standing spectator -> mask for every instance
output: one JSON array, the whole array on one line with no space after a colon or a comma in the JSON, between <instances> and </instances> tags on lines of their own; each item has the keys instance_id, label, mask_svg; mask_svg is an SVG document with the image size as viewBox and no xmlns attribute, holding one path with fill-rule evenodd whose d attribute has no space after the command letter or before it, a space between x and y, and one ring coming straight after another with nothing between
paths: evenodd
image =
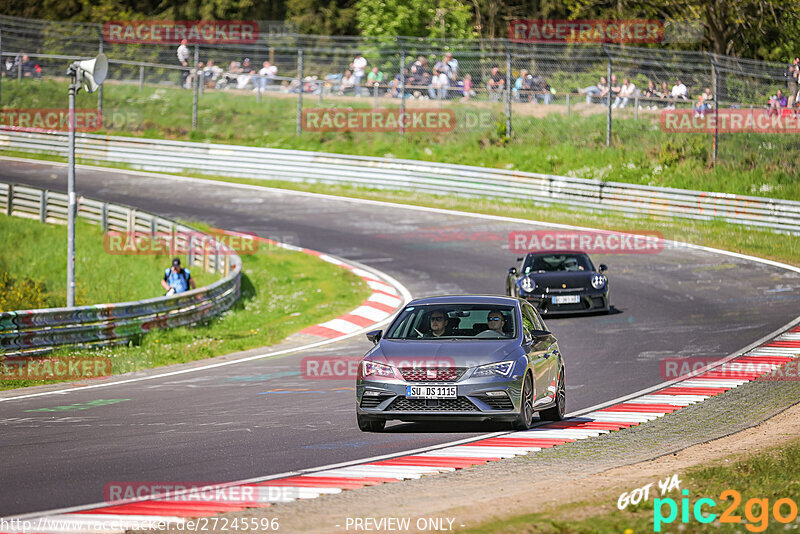
<instances>
[{"instance_id":1,"label":"standing spectator","mask_svg":"<svg viewBox=\"0 0 800 534\"><path fill-rule=\"evenodd\" d=\"M379 86L383 83L384 73L376 66L371 69L371 70L367 77L368 86L373 88L373 97L378 95Z\"/></svg>"},{"instance_id":2,"label":"standing spectator","mask_svg":"<svg viewBox=\"0 0 800 534\"><path fill-rule=\"evenodd\" d=\"M472 79L470 74L467 74L464 76L463 87L462 89L463 95L460 101L465 102L469 101L472 95Z\"/></svg>"},{"instance_id":3,"label":"standing spectator","mask_svg":"<svg viewBox=\"0 0 800 534\"><path fill-rule=\"evenodd\" d=\"M625 78L621 87L619 93L614 102L612 106L614 108L624 108L627 104L630 98L634 96L636 88L634 84L630 82L628 78Z\"/></svg>"},{"instance_id":4,"label":"standing spectator","mask_svg":"<svg viewBox=\"0 0 800 534\"><path fill-rule=\"evenodd\" d=\"M679 99L684 100L688 100L688 92L687 88L683 83L679 77L676 82L671 91L671 95L673 98L673 103L671 109L675 109L675 102Z\"/></svg>"},{"instance_id":5,"label":"standing spectator","mask_svg":"<svg viewBox=\"0 0 800 534\"><path fill-rule=\"evenodd\" d=\"M177 56L179 64L184 67L181 71L180 78L180 87L185 88L187 79L189 75L189 69L188 71L190 52L188 46L188 39L182 39L177 50Z\"/></svg>"},{"instance_id":6,"label":"standing spectator","mask_svg":"<svg viewBox=\"0 0 800 534\"><path fill-rule=\"evenodd\" d=\"M168 295L185 292L190 288L195 289L195 282L191 277L190 270L181 268L180 258L174 258L171 267L166 269L161 284Z\"/></svg>"},{"instance_id":7,"label":"standing spectator","mask_svg":"<svg viewBox=\"0 0 800 534\"><path fill-rule=\"evenodd\" d=\"M607 94L608 90L606 77L601 76L600 81L595 85L584 88L579 88L578 90L579 94L586 94L586 103L590 104L593 96L601 96Z\"/></svg>"},{"instance_id":8,"label":"standing spectator","mask_svg":"<svg viewBox=\"0 0 800 534\"><path fill-rule=\"evenodd\" d=\"M660 97L659 93L653 81L651 79L648 83L648 87L642 92L642 96L645 101L645 108L649 110L650 109L656 109L657 107L654 102L654 100ZM640 103L639 109L644 109Z\"/></svg>"},{"instance_id":9,"label":"standing spectator","mask_svg":"<svg viewBox=\"0 0 800 534\"><path fill-rule=\"evenodd\" d=\"M355 57L351 65L353 72L355 92L356 97L361 97L361 83L366 73L367 61L360 52L356 52Z\"/></svg>"},{"instance_id":10,"label":"standing spectator","mask_svg":"<svg viewBox=\"0 0 800 534\"><path fill-rule=\"evenodd\" d=\"M490 77L487 83L487 89L490 101L498 101L505 87L505 76L500 72L498 67L493 67L491 70Z\"/></svg>"},{"instance_id":11,"label":"standing spectator","mask_svg":"<svg viewBox=\"0 0 800 534\"><path fill-rule=\"evenodd\" d=\"M21 68L23 77L32 77L30 78L38 77L41 70L41 68L26 55L22 55L22 61Z\"/></svg>"},{"instance_id":12,"label":"standing spectator","mask_svg":"<svg viewBox=\"0 0 800 534\"><path fill-rule=\"evenodd\" d=\"M798 92L798 82L800 74L800 57L795 57L791 64L788 65L785 74L787 80L788 96L788 106L792 108Z\"/></svg>"},{"instance_id":13,"label":"standing spectator","mask_svg":"<svg viewBox=\"0 0 800 534\"><path fill-rule=\"evenodd\" d=\"M339 94L341 95L345 95L349 92L353 92L355 88L356 80L354 76L350 70L346 70L344 75L341 80Z\"/></svg>"},{"instance_id":14,"label":"standing spectator","mask_svg":"<svg viewBox=\"0 0 800 534\"><path fill-rule=\"evenodd\" d=\"M266 87L273 84L277 76L277 67L273 65L268 61L264 61L261 68L258 73L259 77L258 81L259 85L256 89L257 91L259 86L262 91L266 89Z\"/></svg>"}]
</instances>

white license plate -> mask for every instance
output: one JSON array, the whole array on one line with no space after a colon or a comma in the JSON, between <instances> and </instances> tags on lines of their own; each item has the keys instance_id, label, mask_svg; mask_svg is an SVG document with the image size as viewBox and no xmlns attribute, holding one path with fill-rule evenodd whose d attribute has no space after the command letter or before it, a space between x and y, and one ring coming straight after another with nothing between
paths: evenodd
<instances>
[{"instance_id":1,"label":"white license plate","mask_svg":"<svg viewBox=\"0 0 800 534\"><path fill-rule=\"evenodd\" d=\"M561 296L552 296L552 303L557 305L562 304L573 304L580 303L581 299L579 295L565 295Z\"/></svg>"},{"instance_id":2,"label":"white license plate","mask_svg":"<svg viewBox=\"0 0 800 534\"><path fill-rule=\"evenodd\" d=\"M456 386L407 386L406 394L406 398L423 399L455 399L457 396L457 390Z\"/></svg>"}]
</instances>

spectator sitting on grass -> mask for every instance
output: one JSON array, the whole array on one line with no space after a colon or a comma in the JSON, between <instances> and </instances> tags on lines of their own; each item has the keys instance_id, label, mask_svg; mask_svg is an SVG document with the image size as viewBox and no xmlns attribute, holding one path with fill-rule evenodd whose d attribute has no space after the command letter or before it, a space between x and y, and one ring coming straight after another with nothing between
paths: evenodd
<instances>
[{"instance_id":1,"label":"spectator sitting on grass","mask_svg":"<svg viewBox=\"0 0 800 534\"><path fill-rule=\"evenodd\" d=\"M403 80L403 76L399 72L390 83L387 92L387 96L394 98L399 98L402 96L400 88L401 84ZM405 68L403 73L405 78L405 85L408 86L410 78L409 73L409 69Z\"/></svg>"},{"instance_id":2,"label":"spectator sitting on grass","mask_svg":"<svg viewBox=\"0 0 800 534\"><path fill-rule=\"evenodd\" d=\"M645 109L656 109L656 105L654 104L654 100L660 97L660 95L653 81L651 79L648 83L648 87L642 93L642 97L646 100L645 105ZM640 105L638 109L642 109L642 105Z\"/></svg>"},{"instance_id":3,"label":"spectator sitting on grass","mask_svg":"<svg viewBox=\"0 0 800 534\"><path fill-rule=\"evenodd\" d=\"M339 93L341 95L346 95L347 93L354 92L355 88L356 80L351 71L347 69L341 81Z\"/></svg>"},{"instance_id":4,"label":"spectator sitting on grass","mask_svg":"<svg viewBox=\"0 0 800 534\"><path fill-rule=\"evenodd\" d=\"M432 100L438 98L442 100L447 99L447 92L449 84L449 78L446 73L434 68L434 72L429 89L429 96Z\"/></svg>"},{"instance_id":5,"label":"spectator sitting on grass","mask_svg":"<svg viewBox=\"0 0 800 534\"><path fill-rule=\"evenodd\" d=\"M207 87L214 88L217 81L223 73L223 69L215 65L213 60L209 59L206 64L203 70L204 82Z\"/></svg>"},{"instance_id":6,"label":"spectator sitting on grass","mask_svg":"<svg viewBox=\"0 0 800 534\"><path fill-rule=\"evenodd\" d=\"M607 94L608 89L607 86L607 80L605 77L601 77L599 82L595 85L587 87L582 89L580 87L578 90L579 94L586 94L586 103L588 104L592 102L592 97L597 96L601 96Z\"/></svg>"},{"instance_id":7,"label":"spectator sitting on grass","mask_svg":"<svg viewBox=\"0 0 800 534\"><path fill-rule=\"evenodd\" d=\"M665 109L671 109L672 105L671 104L672 100L671 93L670 89L668 87L667 82L662 82L660 92L660 98L666 102L661 106Z\"/></svg>"},{"instance_id":8,"label":"spectator sitting on grass","mask_svg":"<svg viewBox=\"0 0 800 534\"><path fill-rule=\"evenodd\" d=\"M462 93L463 95L461 99L462 102L466 102L469 101L473 93L472 88L472 79L470 74L466 74L463 81Z\"/></svg>"},{"instance_id":9,"label":"spectator sitting on grass","mask_svg":"<svg viewBox=\"0 0 800 534\"><path fill-rule=\"evenodd\" d=\"M609 89L610 96L614 97L615 101L618 98L621 90L621 87L619 83L616 75L612 75L610 84ZM604 103L608 102L604 100Z\"/></svg>"},{"instance_id":10,"label":"spectator sitting on grass","mask_svg":"<svg viewBox=\"0 0 800 534\"><path fill-rule=\"evenodd\" d=\"M268 61L264 61L261 68L258 73L259 76L258 81L258 86L255 90L257 91L258 89L265 90L268 86L273 84L276 78L277 74L277 67L273 65Z\"/></svg>"},{"instance_id":11,"label":"spectator sitting on grass","mask_svg":"<svg viewBox=\"0 0 800 534\"><path fill-rule=\"evenodd\" d=\"M500 72L498 67L493 67L491 70L490 77L487 83L487 89L490 101L498 101L505 87L505 76Z\"/></svg>"},{"instance_id":12,"label":"spectator sitting on grass","mask_svg":"<svg viewBox=\"0 0 800 534\"><path fill-rule=\"evenodd\" d=\"M528 88L529 90L528 74L528 70L522 69L518 78L515 80L514 85L512 90L514 99L516 101L521 101L523 97L529 99Z\"/></svg>"},{"instance_id":13,"label":"spectator sitting on grass","mask_svg":"<svg viewBox=\"0 0 800 534\"><path fill-rule=\"evenodd\" d=\"M540 98L544 104L548 104L552 101L553 95L551 88L544 78L539 75L535 76L531 76L530 82L531 96L531 102L537 103Z\"/></svg>"},{"instance_id":14,"label":"spectator sitting on grass","mask_svg":"<svg viewBox=\"0 0 800 534\"><path fill-rule=\"evenodd\" d=\"M694 117L704 118L705 113L708 109L708 107L704 100L706 95L702 92L698 97L697 101L694 106Z\"/></svg>"},{"instance_id":15,"label":"spectator sitting on grass","mask_svg":"<svg viewBox=\"0 0 800 534\"><path fill-rule=\"evenodd\" d=\"M174 258L171 267L166 269L161 284L166 292L166 296L187 291L190 288L195 289L195 284L191 276L189 269L182 269L179 258Z\"/></svg>"},{"instance_id":16,"label":"spectator sitting on grass","mask_svg":"<svg viewBox=\"0 0 800 534\"><path fill-rule=\"evenodd\" d=\"M619 93L614 102L612 106L614 108L624 108L627 104L630 98L634 96L636 89L635 85L630 82L628 78L625 78L621 87Z\"/></svg>"},{"instance_id":17,"label":"spectator sitting on grass","mask_svg":"<svg viewBox=\"0 0 800 534\"><path fill-rule=\"evenodd\" d=\"M710 87L705 87L703 94L703 99L705 106L706 104L706 109L714 109L714 96Z\"/></svg>"},{"instance_id":18,"label":"spectator sitting on grass","mask_svg":"<svg viewBox=\"0 0 800 534\"><path fill-rule=\"evenodd\" d=\"M688 92L687 88L683 83L679 77L676 82L671 91L671 95L673 98L673 103L670 109L675 109L675 102L679 99L684 100L688 100Z\"/></svg>"},{"instance_id":19,"label":"spectator sitting on grass","mask_svg":"<svg viewBox=\"0 0 800 534\"><path fill-rule=\"evenodd\" d=\"M769 99L769 115L779 115L782 109L787 107L788 103L787 98L780 89L778 89L776 95Z\"/></svg>"},{"instance_id":20,"label":"spectator sitting on grass","mask_svg":"<svg viewBox=\"0 0 800 534\"><path fill-rule=\"evenodd\" d=\"M367 77L368 86L373 88L373 95L377 96L379 86L383 83L384 73L376 66L371 69Z\"/></svg>"}]
</instances>

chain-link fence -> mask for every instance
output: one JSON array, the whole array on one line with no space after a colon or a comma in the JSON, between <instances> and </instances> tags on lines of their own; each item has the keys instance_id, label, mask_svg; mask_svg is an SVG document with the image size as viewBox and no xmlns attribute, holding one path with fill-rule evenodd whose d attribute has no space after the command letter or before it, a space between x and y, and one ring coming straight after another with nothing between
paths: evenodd
<instances>
[{"instance_id":1,"label":"chain-link fence","mask_svg":"<svg viewBox=\"0 0 800 534\"><path fill-rule=\"evenodd\" d=\"M195 139L225 138L225 127L233 116L248 116L259 106L270 105L268 124L242 126L276 134L314 134L321 131L356 131L360 128L401 136L416 131L407 123L392 121L391 113L412 113L416 110L439 110L447 115L430 131L470 139L536 139L539 146L548 139L574 146L637 146L645 131L660 137L652 160L669 164L690 155L711 165L719 159L757 168L763 165L785 168L788 177L797 171L792 152L798 148L795 135L774 135L764 128L726 125L717 120L735 112L757 118L796 120L795 85L785 77L785 65L696 52L647 47L574 43L522 44L504 40L465 41L410 38L366 38L299 35L262 22L258 40L247 44L190 44L188 67L178 63L177 44L118 44L106 42L101 25L31 20L0 16L0 53L3 61L0 103L8 108L16 84L25 84L28 79L64 78L68 62L105 52L110 62L105 91L114 91L114 108L103 110L104 95L80 95L79 105L94 106L95 97L107 131L143 135L162 124L166 116L174 133L202 131ZM336 110L383 110L382 123L348 123L339 128L317 112ZM64 107L66 90L63 95L37 93L37 107ZM575 175L603 179L602 169L593 168ZM788 97L785 106L769 102L779 89ZM552 153L546 158L568 158L569 154ZM665 112L673 112L674 124L665 119ZM164 97L172 89L176 96Z\"/></svg>"}]
</instances>

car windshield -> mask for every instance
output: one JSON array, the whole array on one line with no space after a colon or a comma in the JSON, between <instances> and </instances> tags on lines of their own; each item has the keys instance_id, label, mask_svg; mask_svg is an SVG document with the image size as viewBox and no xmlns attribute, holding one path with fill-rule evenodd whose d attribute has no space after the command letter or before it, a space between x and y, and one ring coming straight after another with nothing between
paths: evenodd
<instances>
[{"instance_id":1,"label":"car windshield","mask_svg":"<svg viewBox=\"0 0 800 534\"><path fill-rule=\"evenodd\" d=\"M515 307L511 306L502 306L463 304L455 305L414 305L406 307L389 328L385 337L389 339L469 339L478 340L515 338L517 332Z\"/></svg>"},{"instance_id":2,"label":"car windshield","mask_svg":"<svg viewBox=\"0 0 800 534\"><path fill-rule=\"evenodd\" d=\"M523 273L526 274L533 272L585 271L593 271L594 269L588 257L584 254L539 254L527 256L523 265Z\"/></svg>"}]
</instances>

